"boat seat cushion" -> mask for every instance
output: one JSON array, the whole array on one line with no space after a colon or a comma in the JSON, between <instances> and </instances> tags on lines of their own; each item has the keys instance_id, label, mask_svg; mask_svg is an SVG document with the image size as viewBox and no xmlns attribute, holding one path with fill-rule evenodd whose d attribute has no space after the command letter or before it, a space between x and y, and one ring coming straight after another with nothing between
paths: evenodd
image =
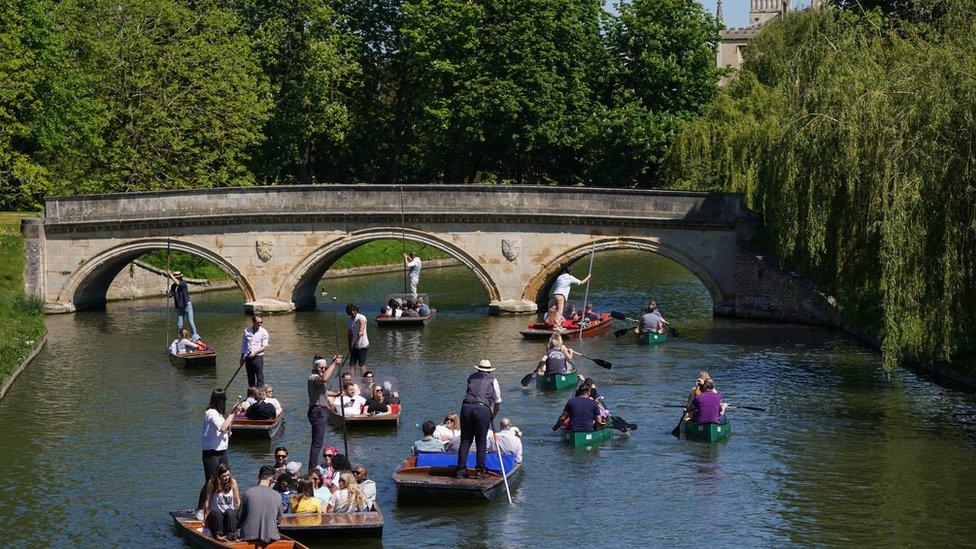
<instances>
[{"instance_id":1,"label":"boat seat cushion","mask_svg":"<svg viewBox=\"0 0 976 549\"><path fill-rule=\"evenodd\" d=\"M417 467L453 467L457 465L457 452L419 452L416 457L416 463ZM486 456L486 466L487 470L500 473L501 469L497 453L491 453ZM515 459L513 455L509 454L503 454L505 472L511 471L515 466ZM476 462L476 455L472 453L468 455L467 468L471 469L475 468Z\"/></svg>"}]
</instances>

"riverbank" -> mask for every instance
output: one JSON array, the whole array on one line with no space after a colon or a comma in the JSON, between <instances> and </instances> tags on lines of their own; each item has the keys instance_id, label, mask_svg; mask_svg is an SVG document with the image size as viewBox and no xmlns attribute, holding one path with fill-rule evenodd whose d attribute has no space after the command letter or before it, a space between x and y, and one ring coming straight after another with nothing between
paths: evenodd
<instances>
[{"instance_id":1,"label":"riverbank","mask_svg":"<svg viewBox=\"0 0 976 549\"><path fill-rule=\"evenodd\" d=\"M43 345L45 329L43 314L39 303L23 295L22 271L23 267L23 241L19 233L19 222L26 214L1 213L0 218L0 257L4 257L6 261L0 262L0 322L4 327L4 336L0 341L0 398L5 393L11 381Z\"/></svg>"}]
</instances>

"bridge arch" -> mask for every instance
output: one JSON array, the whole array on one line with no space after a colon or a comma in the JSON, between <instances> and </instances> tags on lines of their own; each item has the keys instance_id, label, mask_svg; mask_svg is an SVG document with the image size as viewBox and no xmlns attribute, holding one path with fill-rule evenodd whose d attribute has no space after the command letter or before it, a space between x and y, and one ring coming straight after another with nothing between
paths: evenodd
<instances>
[{"instance_id":1,"label":"bridge arch","mask_svg":"<svg viewBox=\"0 0 976 549\"><path fill-rule=\"evenodd\" d=\"M425 244L443 251L469 268L481 282L487 291L490 300L499 300L500 292L494 280L481 264L458 246L427 233L408 228L392 227L376 227L352 232L313 251L294 267L285 278L278 291L277 299L281 301L291 301L296 309L304 309L315 307L315 288L328 269L340 258L355 247L374 240L387 239L403 239L417 243Z\"/></svg>"},{"instance_id":2,"label":"bridge arch","mask_svg":"<svg viewBox=\"0 0 976 549\"><path fill-rule=\"evenodd\" d=\"M126 242L103 251L86 261L75 271L62 288L57 300L66 310L82 310L100 307L105 304L107 290L119 272L135 259L152 250L165 249L189 253L210 261L230 276L244 295L246 301L253 301L256 294L250 283L237 267L219 254L205 247L188 242L169 238L145 238Z\"/></svg>"},{"instance_id":3,"label":"bridge arch","mask_svg":"<svg viewBox=\"0 0 976 549\"><path fill-rule=\"evenodd\" d=\"M656 240L630 237L615 237L595 240L571 249L547 263L534 275L523 291L522 299L538 303L545 303L549 297L545 295L562 268L594 252L627 249L649 251L674 261L692 273L701 281L708 291L714 304L722 303L727 299L722 291L720 284L707 268L675 248L663 244ZM580 273L576 273L581 279Z\"/></svg>"}]
</instances>

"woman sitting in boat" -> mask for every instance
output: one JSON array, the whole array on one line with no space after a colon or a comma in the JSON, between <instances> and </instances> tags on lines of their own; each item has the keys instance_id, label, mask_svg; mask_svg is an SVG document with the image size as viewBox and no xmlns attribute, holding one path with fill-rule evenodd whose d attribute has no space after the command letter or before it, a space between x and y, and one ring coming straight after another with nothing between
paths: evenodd
<instances>
[{"instance_id":1,"label":"woman sitting in boat","mask_svg":"<svg viewBox=\"0 0 976 549\"><path fill-rule=\"evenodd\" d=\"M719 424L724 424L729 421L725 415L727 404L722 401L722 396L715 388L715 382L710 378L704 381L701 393L693 398L692 403L692 422L700 424L712 423Z\"/></svg>"},{"instance_id":2,"label":"woman sitting in boat","mask_svg":"<svg viewBox=\"0 0 976 549\"><path fill-rule=\"evenodd\" d=\"M326 513L342 513L365 512L370 510L369 505L353 474L348 471L342 473L339 479L339 489L333 492L326 506Z\"/></svg>"},{"instance_id":3,"label":"woman sitting in boat","mask_svg":"<svg viewBox=\"0 0 976 549\"><path fill-rule=\"evenodd\" d=\"M445 415L444 419L442 424L436 426L434 436L445 442L449 442L453 437L460 437L460 422L457 414L452 412Z\"/></svg>"},{"instance_id":4,"label":"woman sitting in boat","mask_svg":"<svg viewBox=\"0 0 976 549\"><path fill-rule=\"evenodd\" d=\"M319 498L315 497L314 492L315 484L311 473L299 479L296 493L292 496L289 507L290 513L320 513L324 512L323 503Z\"/></svg>"},{"instance_id":5,"label":"woman sitting in boat","mask_svg":"<svg viewBox=\"0 0 976 549\"><path fill-rule=\"evenodd\" d=\"M343 473L351 473L352 469L352 465L349 459L344 454L338 453L332 458L332 464L335 472L334 472L330 487L331 492L334 493L339 489L339 481Z\"/></svg>"},{"instance_id":6,"label":"woman sitting in boat","mask_svg":"<svg viewBox=\"0 0 976 549\"><path fill-rule=\"evenodd\" d=\"M408 300L404 308L402 316L406 318L418 318L421 316L418 310L416 303Z\"/></svg>"},{"instance_id":7,"label":"woman sitting in boat","mask_svg":"<svg viewBox=\"0 0 976 549\"><path fill-rule=\"evenodd\" d=\"M326 503L331 495L331 491L324 481L323 476L319 469L320 468L314 468L307 476L312 480L313 486L313 496Z\"/></svg>"},{"instance_id":8,"label":"woman sitting in boat","mask_svg":"<svg viewBox=\"0 0 976 549\"><path fill-rule=\"evenodd\" d=\"M199 345L190 340L189 335L189 331L186 329L181 329L180 332L179 337L172 342L170 346L170 353L179 356L184 356L195 352L199 349Z\"/></svg>"},{"instance_id":9,"label":"woman sitting in boat","mask_svg":"<svg viewBox=\"0 0 976 549\"><path fill-rule=\"evenodd\" d=\"M335 470L332 461L339 453L337 448L333 446L327 446L323 451L323 460L317 467L317 469L322 476L323 483L328 487L332 482L336 471Z\"/></svg>"},{"instance_id":10,"label":"woman sitting in boat","mask_svg":"<svg viewBox=\"0 0 976 549\"><path fill-rule=\"evenodd\" d=\"M561 329L560 322L557 305L553 303L549 307L545 316L544 315L543 324L549 325L549 328L556 330Z\"/></svg>"},{"instance_id":11,"label":"woman sitting in boat","mask_svg":"<svg viewBox=\"0 0 976 549\"><path fill-rule=\"evenodd\" d=\"M536 371L537 375L566 374L576 371L571 362L575 355L574 351L566 347L563 343L562 337L558 334L552 334L548 343L546 351L540 360Z\"/></svg>"},{"instance_id":12,"label":"woman sitting in boat","mask_svg":"<svg viewBox=\"0 0 976 549\"><path fill-rule=\"evenodd\" d=\"M430 310L428 306L424 303L423 298L417 298L417 306L418 312L421 317L426 317L430 315Z\"/></svg>"},{"instance_id":13,"label":"woman sitting in boat","mask_svg":"<svg viewBox=\"0 0 976 549\"><path fill-rule=\"evenodd\" d=\"M223 539L237 530L238 516L237 512L240 508L241 500L240 493L237 481L232 475L227 464L221 462L217 467L216 473L207 484L206 498L204 504L204 514L206 518L206 524L213 537Z\"/></svg>"},{"instance_id":14,"label":"woman sitting in boat","mask_svg":"<svg viewBox=\"0 0 976 549\"><path fill-rule=\"evenodd\" d=\"M389 311L389 316L393 316L395 318L399 318L403 312L400 303L395 299L390 299L387 304Z\"/></svg>"},{"instance_id":15,"label":"woman sitting in boat","mask_svg":"<svg viewBox=\"0 0 976 549\"><path fill-rule=\"evenodd\" d=\"M279 399L274 398L273 386L266 384L264 386L264 391L266 396L265 401L275 407L276 411L275 417L281 414L283 410L282 406L278 400Z\"/></svg>"},{"instance_id":16,"label":"woman sitting in boat","mask_svg":"<svg viewBox=\"0 0 976 549\"><path fill-rule=\"evenodd\" d=\"M365 413L368 415L389 414L392 410L388 402L386 401L382 386L375 384L372 385L370 390L372 395L365 403Z\"/></svg>"},{"instance_id":17,"label":"woman sitting in boat","mask_svg":"<svg viewBox=\"0 0 976 549\"><path fill-rule=\"evenodd\" d=\"M241 403L240 407L241 413L238 414L238 417L243 417L245 413L251 405L255 404L258 400L258 391L257 387L248 387L246 394L247 396L245 400Z\"/></svg>"}]
</instances>

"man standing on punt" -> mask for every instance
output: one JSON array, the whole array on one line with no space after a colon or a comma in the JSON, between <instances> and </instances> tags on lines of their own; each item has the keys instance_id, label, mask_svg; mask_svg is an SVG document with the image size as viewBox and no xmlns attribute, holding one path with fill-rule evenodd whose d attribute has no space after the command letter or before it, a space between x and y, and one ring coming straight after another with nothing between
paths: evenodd
<instances>
[{"instance_id":1,"label":"man standing on punt","mask_svg":"<svg viewBox=\"0 0 976 549\"><path fill-rule=\"evenodd\" d=\"M244 330L242 338L240 364L245 365L249 387L264 387L264 354L268 348L269 340L269 335L266 329L262 327L263 321L261 316L255 314L252 318L252 325Z\"/></svg>"},{"instance_id":2,"label":"man standing on punt","mask_svg":"<svg viewBox=\"0 0 976 549\"><path fill-rule=\"evenodd\" d=\"M494 418L500 410L501 399L498 381L491 374L494 370L489 360L481 360L476 369L479 370L467 378L467 391L462 403L460 422L461 428L460 445L458 451L457 477L462 478L467 476L467 459L472 442L476 443L476 476L480 477L484 475L487 449L487 434Z\"/></svg>"}]
</instances>

